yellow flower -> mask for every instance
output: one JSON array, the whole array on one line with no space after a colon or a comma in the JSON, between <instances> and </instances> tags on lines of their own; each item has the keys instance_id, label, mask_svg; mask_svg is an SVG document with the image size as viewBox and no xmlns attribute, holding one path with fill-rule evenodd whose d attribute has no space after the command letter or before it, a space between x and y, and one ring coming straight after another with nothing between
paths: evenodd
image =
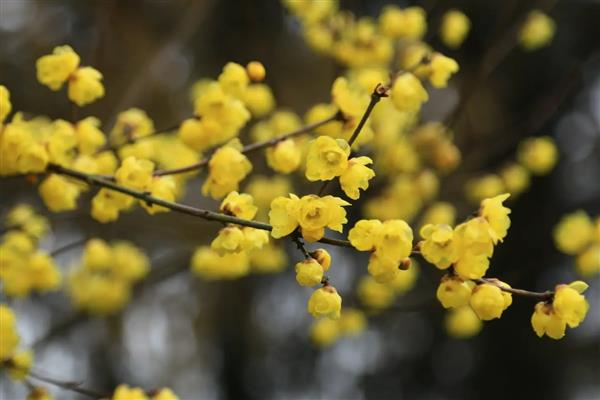
<instances>
[{"instance_id":1,"label":"yellow flower","mask_svg":"<svg viewBox=\"0 0 600 400\"><path fill-rule=\"evenodd\" d=\"M307 307L308 312L315 318L320 318L325 317L336 320L340 318L342 299L334 287L328 285L314 291L309 299Z\"/></svg>"},{"instance_id":2,"label":"yellow flower","mask_svg":"<svg viewBox=\"0 0 600 400\"><path fill-rule=\"evenodd\" d=\"M257 61L250 61L246 66L246 71L249 78L254 82L258 82L263 81L266 75L266 71L264 66L261 62Z\"/></svg>"},{"instance_id":3,"label":"yellow flower","mask_svg":"<svg viewBox=\"0 0 600 400\"><path fill-rule=\"evenodd\" d=\"M254 117L259 118L269 114L274 109L276 104L274 96L269 86L262 84L252 84L247 87L242 96L242 101Z\"/></svg>"},{"instance_id":4,"label":"yellow flower","mask_svg":"<svg viewBox=\"0 0 600 400\"><path fill-rule=\"evenodd\" d=\"M538 337L542 337L545 333L549 337L558 340L565 336L566 322L557 315L554 311L552 305L542 302L536 304L534 312L531 318L531 324Z\"/></svg>"},{"instance_id":5,"label":"yellow flower","mask_svg":"<svg viewBox=\"0 0 600 400\"><path fill-rule=\"evenodd\" d=\"M558 225L554 227L553 234L555 243L558 249L564 253L573 255L582 252L586 247L592 241L594 233L594 226L589 216L581 209L576 212L563 216Z\"/></svg>"},{"instance_id":6,"label":"yellow flower","mask_svg":"<svg viewBox=\"0 0 600 400\"><path fill-rule=\"evenodd\" d=\"M237 253L244 250L245 237L243 231L238 227L233 225L221 229L218 234L216 238L211 242L211 248L221 255L228 253Z\"/></svg>"},{"instance_id":7,"label":"yellow flower","mask_svg":"<svg viewBox=\"0 0 600 400\"><path fill-rule=\"evenodd\" d=\"M191 267L194 273L200 277L208 279L234 279L239 278L248 274L250 265L247 252L231 253L227 253L221 256L217 252L206 246L201 246L194 253L191 262Z\"/></svg>"},{"instance_id":8,"label":"yellow flower","mask_svg":"<svg viewBox=\"0 0 600 400\"><path fill-rule=\"evenodd\" d=\"M274 171L286 174L293 172L300 166L302 158L302 152L301 150L293 139L288 139L278 143L274 146L271 147L266 150L266 157L267 163Z\"/></svg>"},{"instance_id":9,"label":"yellow flower","mask_svg":"<svg viewBox=\"0 0 600 400\"><path fill-rule=\"evenodd\" d=\"M243 93L227 93L224 87L218 82L207 82L200 95L195 100L194 106L196 114L204 120L214 120L213 125L221 127L216 133L215 143L221 143L231 139L237 135L239 131L246 123L250 119L251 115L242 102L233 96L239 97ZM236 91L245 89L244 78L247 82L248 78L242 66L240 72L237 67L225 68L223 74L218 78L227 86L227 90Z\"/></svg>"},{"instance_id":10,"label":"yellow flower","mask_svg":"<svg viewBox=\"0 0 600 400\"><path fill-rule=\"evenodd\" d=\"M359 189L366 190L369 185L369 180L375 176L375 172L370 168L365 166L374 162L368 157L354 157L348 161L347 168L342 173L340 177L340 184L346 195L350 198L356 200L360 197Z\"/></svg>"},{"instance_id":11,"label":"yellow flower","mask_svg":"<svg viewBox=\"0 0 600 400\"><path fill-rule=\"evenodd\" d=\"M419 266L414 259L406 259L401 262L401 267L396 274L394 279L386 284L393 289L396 294L402 294L408 291L414 287L418 274Z\"/></svg>"},{"instance_id":12,"label":"yellow flower","mask_svg":"<svg viewBox=\"0 0 600 400\"><path fill-rule=\"evenodd\" d=\"M236 191L233 191L228 194L221 203L220 211L225 214L234 216L245 219L252 220L256 214L258 209L253 203L253 197L248 194L241 194Z\"/></svg>"},{"instance_id":13,"label":"yellow flower","mask_svg":"<svg viewBox=\"0 0 600 400\"><path fill-rule=\"evenodd\" d=\"M592 245L585 250L577 256L576 263L576 268L578 273L583 276L590 277L594 276L600 272L600 242Z\"/></svg>"},{"instance_id":14,"label":"yellow flower","mask_svg":"<svg viewBox=\"0 0 600 400\"><path fill-rule=\"evenodd\" d=\"M61 273L51 256L42 251L37 251L36 253L32 254L28 261L28 269L27 273L31 276L31 288L43 292L57 289L60 285L61 281Z\"/></svg>"},{"instance_id":15,"label":"yellow flower","mask_svg":"<svg viewBox=\"0 0 600 400\"><path fill-rule=\"evenodd\" d=\"M250 253L250 260L253 271L259 273L274 273L282 271L288 264L287 254L283 248L270 243L268 243L260 249Z\"/></svg>"},{"instance_id":16,"label":"yellow flower","mask_svg":"<svg viewBox=\"0 0 600 400\"><path fill-rule=\"evenodd\" d=\"M249 77L245 68L238 64L237 63L229 62L223 68L222 72L217 79L219 83L225 92L239 98L249 83Z\"/></svg>"},{"instance_id":17,"label":"yellow flower","mask_svg":"<svg viewBox=\"0 0 600 400\"><path fill-rule=\"evenodd\" d=\"M51 174L39 185L39 193L46 206L53 212L58 212L72 210L77 207L77 200L80 194L80 189L76 184L59 175Z\"/></svg>"},{"instance_id":18,"label":"yellow flower","mask_svg":"<svg viewBox=\"0 0 600 400\"><path fill-rule=\"evenodd\" d=\"M298 197L290 193L290 198L280 196L273 199L269 213L269 219L270 223L273 227L271 234L274 238L280 238L288 235L294 231L298 226L298 222L295 216L299 201Z\"/></svg>"},{"instance_id":19,"label":"yellow flower","mask_svg":"<svg viewBox=\"0 0 600 400\"><path fill-rule=\"evenodd\" d=\"M503 311L509 306L513 299L508 300L499 287L493 284L485 283L474 288L470 299L470 305L481 320L489 320L501 317Z\"/></svg>"},{"instance_id":20,"label":"yellow flower","mask_svg":"<svg viewBox=\"0 0 600 400\"><path fill-rule=\"evenodd\" d=\"M330 268L331 264L331 256L327 250L320 248L310 253L311 257L315 259L322 267L324 272L326 271Z\"/></svg>"},{"instance_id":21,"label":"yellow flower","mask_svg":"<svg viewBox=\"0 0 600 400\"><path fill-rule=\"evenodd\" d=\"M508 229L510 225L510 219L508 215L511 213L510 208L504 207L502 203L511 195L507 193L495 197L487 199L485 199L481 202L481 207L479 213L481 216L487 220L490 226L490 236L494 244L503 239L507 234Z\"/></svg>"},{"instance_id":22,"label":"yellow flower","mask_svg":"<svg viewBox=\"0 0 600 400\"><path fill-rule=\"evenodd\" d=\"M370 275L374 278L376 282L381 283L387 283L393 281L399 273L399 261L393 258L389 258L383 257L378 255L378 253L373 253L370 257L368 267L368 271Z\"/></svg>"},{"instance_id":23,"label":"yellow flower","mask_svg":"<svg viewBox=\"0 0 600 400\"><path fill-rule=\"evenodd\" d=\"M296 281L302 286L314 286L320 284L323 279L324 268L322 266L318 261L312 258L308 258L296 264L295 268L296 274Z\"/></svg>"},{"instance_id":24,"label":"yellow flower","mask_svg":"<svg viewBox=\"0 0 600 400\"><path fill-rule=\"evenodd\" d=\"M342 333L349 336L356 336L365 330L367 324L367 320L365 314L360 310L352 308L344 308L341 313L341 317L338 323Z\"/></svg>"},{"instance_id":25,"label":"yellow flower","mask_svg":"<svg viewBox=\"0 0 600 400\"><path fill-rule=\"evenodd\" d=\"M68 94L69 99L76 103L80 107L93 102L99 98L103 97L105 92L104 87L101 82L102 78L102 74L97 70L91 67L78 68L69 78Z\"/></svg>"},{"instance_id":26,"label":"yellow flower","mask_svg":"<svg viewBox=\"0 0 600 400\"><path fill-rule=\"evenodd\" d=\"M394 38L402 37L412 39L420 39L424 34L427 28L425 11L420 7L409 7L402 10L395 5L385 6L379 17L379 25L383 34L389 37Z\"/></svg>"},{"instance_id":27,"label":"yellow flower","mask_svg":"<svg viewBox=\"0 0 600 400\"><path fill-rule=\"evenodd\" d=\"M369 251L374 250L376 242L377 242L379 233L382 227L381 221L373 219L371 220L359 220L349 232L348 239L355 248L360 251Z\"/></svg>"},{"instance_id":28,"label":"yellow flower","mask_svg":"<svg viewBox=\"0 0 600 400\"><path fill-rule=\"evenodd\" d=\"M350 153L350 148L345 140L341 139L334 139L328 136L320 136L316 139L312 140L309 144L306 165L306 169L305 173L308 180L313 181L321 180L326 181L330 180L337 176L340 176L346 169L348 165L348 156Z\"/></svg>"},{"instance_id":29,"label":"yellow flower","mask_svg":"<svg viewBox=\"0 0 600 400\"><path fill-rule=\"evenodd\" d=\"M556 163L558 158L558 152L553 139L547 136L543 136L541 137L529 138L522 141L519 145L517 155L519 162L533 174L538 175L544 175L550 172Z\"/></svg>"},{"instance_id":30,"label":"yellow flower","mask_svg":"<svg viewBox=\"0 0 600 400\"><path fill-rule=\"evenodd\" d=\"M479 177L471 178L467 181L465 190L467 198L474 203L478 203L487 198L494 197L502 194L507 190L502 179L498 174L490 173Z\"/></svg>"},{"instance_id":31,"label":"yellow flower","mask_svg":"<svg viewBox=\"0 0 600 400\"><path fill-rule=\"evenodd\" d=\"M432 55L428 63L422 65L416 68L415 74L420 77L427 77L434 88L443 88L447 86L448 81L452 74L456 73L459 69L459 65L455 60L440 53L435 52Z\"/></svg>"},{"instance_id":32,"label":"yellow flower","mask_svg":"<svg viewBox=\"0 0 600 400\"><path fill-rule=\"evenodd\" d=\"M455 264L455 270L463 279L474 279L481 278L485 273L489 265L489 258L493 252L493 243L490 234L491 229L488 222L482 217L473 218L466 222L459 225L455 228L454 239L459 252L458 260Z\"/></svg>"},{"instance_id":33,"label":"yellow flower","mask_svg":"<svg viewBox=\"0 0 600 400\"><path fill-rule=\"evenodd\" d=\"M10 358L11 364L7 369L9 375L11 379L20 381L26 378L33 363L33 358L34 358L32 350L27 350L19 351Z\"/></svg>"},{"instance_id":34,"label":"yellow flower","mask_svg":"<svg viewBox=\"0 0 600 400\"><path fill-rule=\"evenodd\" d=\"M560 285L556 287L552 306L555 314L562 320L566 322L569 327L574 328L578 326L584 319L589 308L589 305L584 296L577 290L570 286L564 285Z\"/></svg>"},{"instance_id":35,"label":"yellow flower","mask_svg":"<svg viewBox=\"0 0 600 400\"><path fill-rule=\"evenodd\" d=\"M129 283L137 281L144 277L149 272L150 263L148 258L143 251L130 243L125 241L114 242L112 247L113 259L109 267L112 269L114 276Z\"/></svg>"},{"instance_id":36,"label":"yellow flower","mask_svg":"<svg viewBox=\"0 0 600 400\"><path fill-rule=\"evenodd\" d=\"M154 133L154 126L153 122L143 110L136 108L132 108L118 114L115 124L110 134L110 139L113 144L120 145Z\"/></svg>"},{"instance_id":37,"label":"yellow flower","mask_svg":"<svg viewBox=\"0 0 600 400\"><path fill-rule=\"evenodd\" d=\"M528 50L534 50L542 47L550 43L555 33L555 23L549 16L538 10L532 10L529 14L519 33L519 41L522 47Z\"/></svg>"},{"instance_id":38,"label":"yellow flower","mask_svg":"<svg viewBox=\"0 0 600 400\"><path fill-rule=\"evenodd\" d=\"M56 91L60 89L65 82L78 67L80 59L69 45L55 47L52 54L43 56L38 59L36 63L37 73L37 78L39 82L47 86L52 90Z\"/></svg>"},{"instance_id":39,"label":"yellow flower","mask_svg":"<svg viewBox=\"0 0 600 400\"><path fill-rule=\"evenodd\" d=\"M384 258L391 259L399 263L402 260L409 257L412 250L413 232L409 225L404 220L388 220L383 223L376 242L375 245L375 252L380 256Z\"/></svg>"},{"instance_id":40,"label":"yellow flower","mask_svg":"<svg viewBox=\"0 0 600 400\"><path fill-rule=\"evenodd\" d=\"M310 242L319 241L324 235L324 231L325 227L342 233L343 226L347 221L346 216L346 212L343 207L351 204L339 198L332 196L319 197L315 195L307 195L298 200L297 206L291 209L295 214L296 219L301 228L302 234L305 239Z\"/></svg>"},{"instance_id":41,"label":"yellow flower","mask_svg":"<svg viewBox=\"0 0 600 400\"><path fill-rule=\"evenodd\" d=\"M452 309L447 313L445 320L445 328L449 335L460 339L469 338L479 333L482 327L482 322L470 306L463 306L463 307Z\"/></svg>"},{"instance_id":42,"label":"yellow flower","mask_svg":"<svg viewBox=\"0 0 600 400\"><path fill-rule=\"evenodd\" d=\"M78 149L81 154L92 155L105 144L106 140L105 136L99 128L100 124L100 120L94 117L88 117L79 121L75 126L75 133L77 140Z\"/></svg>"},{"instance_id":43,"label":"yellow flower","mask_svg":"<svg viewBox=\"0 0 600 400\"><path fill-rule=\"evenodd\" d=\"M446 46L454 49L460 47L469 32L471 25L469 18L461 11L453 9L448 11L443 15L440 30L440 35L443 42Z\"/></svg>"},{"instance_id":44,"label":"yellow flower","mask_svg":"<svg viewBox=\"0 0 600 400\"><path fill-rule=\"evenodd\" d=\"M133 198L124 194L104 188L102 188L92 200L91 216L96 220L102 223L111 222L117 220L121 210L125 210L131 207L134 202Z\"/></svg>"},{"instance_id":45,"label":"yellow flower","mask_svg":"<svg viewBox=\"0 0 600 400\"><path fill-rule=\"evenodd\" d=\"M507 166L500 171L500 175L503 181L504 185L506 189L510 194L515 196L523 192L529 186L530 182L530 175L528 170L522 166L516 163Z\"/></svg>"},{"instance_id":46,"label":"yellow flower","mask_svg":"<svg viewBox=\"0 0 600 400\"><path fill-rule=\"evenodd\" d=\"M149 400L145 393L141 388L130 388L128 385L122 384L116 388L111 400Z\"/></svg>"},{"instance_id":47,"label":"yellow flower","mask_svg":"<svg viewBox=\"0 0 600 400\"><path fill-rule=\"evenodd\" d=\"M368 307L377 310L381 310L390 306L395 301L395 292L391 285L379 283L371 276L367 275L360 279L357 290L360 301Z\"/></svg>"},{"instance_id":48,"label":"yellow flower","mask_svg":"<svg viewBox=\"0 0 600 400\"><path fill-rule=\"evenodd\" d=\"M16 329L16 321L15 316L11 308L10 308L4 304L0 304L0 361L9 358L15 351L20 341L20 339Z\"/></svg>"},{"instance_id":49,"label":"yellow flower","mask_svg":"<svg viewBox=\"0 0 600 400\"><path fill-rule=\"evenodd\" d=\"M154 169L154 163L151 161L143 159L138 159L133 156L128 156L122 163L115 173L115 178L117 183L123 186L139 190L144 190L148 184L149 185L152 180L152 173Z\"/></svg>"},{"instance_id":50,"label":"yellow flower","mask_svg":"<svg viewBox=\"0 0 600 400\"><path fill-rule=\"evenodd\" d=\"M145 188L145 191L149 193L152 196L167 201L172 202L175 200L176 184L174 178L170 176L164 176L160 177L153 177ZM140 204L149 214L153 215L160 212L166 212L170 211L168 208L154 204L150 205L142 200Z\"/></svg>"},{"instance_id":51,"label":"yellow flower","mask_svg":"<svg viewBox=\"0 0 600 400\"><path fill-rule=\"evenodd\" d=\"M421 107L422 103L426 102L429 98L427 91L424 88L418 78L409 72L405 72L398 76L393 83L391 94L391 99L397 110L404 112L417 112Z\"/></svg>"},{"instance_id":52,"label":"yellow flower","mask_svg":"<svg viewBox=\"0 0 600 400\"><path fill-rule=\"evenodd\" d=\"M342 333L340 323L341 322L327 318L322 318L324 319L315 320L312 325L310 329L310 337L314 344L318 346L325 347L330 345L334 343Z\"/></svg>"},{"instance_id":53,"label":"yellow flower","mask_svg":"<svg viewBox=\"0 0 600 400\"><path fill-rule=\"evenodd\" d=\"M179 397L175 395L175 394L171 389L167 388L161 388L157 393L152 396L152 400L179 400Z\"/></svg>"},{"instance_id":54,"label":"yellow flower","mask_svg":"<svg viewBox=\"0 0 600 400\"><path fill-rule=\"evenodd\" d=\"M10 100L10 93L4 85L0 85L0 123L4 122L6 118L11 111L12 107Z\"/></svg>"},{"instance_id":55,"label":"yellow flower","mask_svg":"<svg viewBox=\"0 0 600 400\"><path fill-rule=\"evenodd\" d=\"M241 146L237 140L232 143L222 147L215 151L208 164L209 170L209 174L202 188L202 193L207 196L209 193L212 198L219 199L231 192L239 189L239 182L245 178L252 169L252 165L245 155L238 150Z\"/></svg>"},{"instance_id":56,"label":"yellow flower","mask_svg":"<svg viewBox=\"0 0 600 400\"><path fill-rule=\"evenodd\" d=\"M441 282L438 287L436 295L439 301L440 301L444 308L457 308L469 305L469 303L474 285L473 281L466 281L459 277L447 274L443 276Z\"/></svg>"},{"instance_id":57,"label":"yellow flower","mask_svg":"<svg viewBox=\"0 0 600 400\"><path fill-rule=\"evenodd\" d=\"M453 229L448 225L433 225L429 224L420 229L420 234L425 240L421 244L421 253L426 260L440 269L446 269L452 264L457 261L459 255L457 244L453 241L454 235Z\"/></svg>"}]
</instances>

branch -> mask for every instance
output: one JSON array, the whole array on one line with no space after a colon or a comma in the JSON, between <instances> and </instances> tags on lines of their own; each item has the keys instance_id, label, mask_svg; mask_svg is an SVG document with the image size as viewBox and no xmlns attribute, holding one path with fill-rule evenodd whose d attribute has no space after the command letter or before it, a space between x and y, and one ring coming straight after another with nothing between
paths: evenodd
<instances>
[{"instance_id":1,"label":"branch","mask_svg":"<svg viewBox=\"0 0 600 400\"><path fill-rule=\"evenodd\" d=\"M343 116L339 112L323 120L310 124L304 126L296 130L265 141L255 143L245 146L241 151L241 153L246 154L250 153L254 151L273 146L280 142L307 132L320 127L330 122L337 120L342 120ZM197 163L185 167L163 170L158 170L154 172L154 176L160 176L177 174L195 171L204 167L209 163L211 156L208 156Z\"/></svg>"},{"instance_id":2,"label":"branch","mask_svg":"<svg viewBox=\"0 0 600 400\"><path fill-rule=\"evenodd\" d=\"M88 389L81 386L83 382L63 381L47 377L33 371L29 371L27 375L31 378L37 380L41 381L45 383L53 385L63 389L81 394L95 399L110 398L111 396L110 394L108 395L100 393L94 390Z\"/></svg>"},{"instance_id":3,"label":"branch","mask_svg":"<svg viewBox=\"0 0 600 400\"><path fill-rule=\"evenodd\" d=\"M167 201L153 196L149 194L125 187L100 177L73 170L56 164L49 164L46 171L62 175L93 185L110 189L125 194L143 201L151 205L158 205L181 213L198 217L207 220L240 225L268 231L270 231L274 228L269 224L240 218L190 206L174 202ZM345 247L353 247L349 241L345 240L323 237L319 242L336 246Z\"/></svg>"},{"instance_id":4,"label":"branch","mask_svg":"<svg viewBox=\"0 0 600 400\"><path fill-rule=\"evenodd\" d=\"M51 251L50 254L51 257L54 257L62 253L72 249L80 246L88 241L88 238L82 238L80 239L75 241L59 247Z\"/></svg>"},{"instance_id":5,"label":"branch","mask_svg":"<svg viewBox=\"0 0 600 400\"><path fill-rule=\"evenodd\" d=\"M505 287L499 284L497 280L488 278L482 278L472 280L478 284L491 284L497 287L503 291L509 293L521 296L540 300L541 301L547 301L551 299L554 295L554 291L536 292L521 289Z\"/></svg>"}]
</instances>

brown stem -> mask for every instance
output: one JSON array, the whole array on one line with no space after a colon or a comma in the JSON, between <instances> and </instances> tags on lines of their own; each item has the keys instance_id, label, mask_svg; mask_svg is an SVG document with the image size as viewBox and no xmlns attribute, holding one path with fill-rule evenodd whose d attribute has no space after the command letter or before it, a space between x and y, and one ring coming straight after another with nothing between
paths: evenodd
<instances>
[{"instance_id":1,"label":"brown stem","mask_svg":"<svg viewBox=\"0 0 600 400\"><path fill-rule=\"evenodd\" d=\"M93 390L82 387L81 388L82 382L77 382L63 381L47 377L33 371L29 371L28 376L31 378L62 388L62 389L74 392L96 399L106 398L110 398L112 395L103 394Z\"/></svg>"},{"instance_id":2,"label":"brown stem","mask_svg":"<svg viewBox=\"0 0 600 400\"><path fill-rule=\"evenodd\" d=\"M55 249L50 252L50 256L54 257L62 253L72 249L80 246L88 241L88 238L83 238L78 240L59 247Z\"/></svg>"},{"instance_id":3,"label":"brown stem","mask_svg":"<svg viewBox=\"0 0 600 400\"><path fill-rule=\"evenodd\" d=\"M478 284L491 284L497 287L503 291L509 293L521 296L526 297L537 299L541 301L546 301L550 300L554 296L554 292L550 291L540 292L535 292L522 289L503 287L505 286L500 285L496 279L485 278L472 280Z\"/></svg>"},{"instance_id":4,"label":"brown stem","mask_svg":"<svg viewBox=\"0 0 600 400\"><path fill-rule=\"evenodd\" d=\"M150 195L150 194L125 187L97 176L90 175L54 164L49 164L47 168L48 172L60 174L93 185L110 189L125 194L143 201L151 205L158 205L181 213L198 217L208 220L240 225L268 231L270 231L274 228L269 224L256 221L248 220L207 210L201 209L178 203L167 201ZM348 247L352 247L351 243L345 240L323 237L319 242L336 246Z\"/></svg>"},{"instance_id":5,"label":"brown stem","mask_svg":"<svg viewBox=\"0 0 600 400\"><path fill-rule=\"evenodd\" d=\"M307 132L333 121L342 119L341 113L337 113L323 120L310 124L304 126L296 130L265 141L255 143L245 146L241 151L242 153L247 154L257 150L273 146L280 142ZM154 176L160 176L177 174L191 172L202 168L206 166L210 160L211 156L208 156L197 163L185 167L163 170L158 170L154 172Z\"/></svg>"}]
</instances>

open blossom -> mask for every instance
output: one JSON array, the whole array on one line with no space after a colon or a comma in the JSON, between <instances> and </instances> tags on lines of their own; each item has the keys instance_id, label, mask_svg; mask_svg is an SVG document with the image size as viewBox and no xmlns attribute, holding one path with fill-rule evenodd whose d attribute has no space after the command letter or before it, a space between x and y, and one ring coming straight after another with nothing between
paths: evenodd
<instances>
[{"instance_id":1,"label":"open blossom","mask_svg":"<svg viewBox=\"0 0 600 400\"><path fill-rule=\"evenodd\" d=\"M350 205L345 201L333 196L327 196L321 197L314 195L308 195L300 198L290 193L290 198L280 197L275 198L271 204L271 210L269 213L270 222L273 227L272 234L273 238L279 238L290 234L299 226L304 239L311 242L317 241L323 237L326 228L341 232L343 226L347 221L346 216L346 212L343 207Z\"/></svg>"},{"instance_id":2,"label":"open blossom","mask_svg":"<svg viewBox=\"0 0 600 400\"><path fill-rule=\"evenodd\" d=\"M245 155L240 152L241 145L237 139L233 142L218 149L211 158L208 165L209 169L209 174L202 188L203 195L209 195L215 199L220 199L232 191L238 190L240 181L242 181L252 169L252 165Z\"/></svg>"},{"instance_id":3,"label":"open blossom","mask_svg":"<svg viewBox=\"0 0 600 400\"><path fill-rule=\"evenodd\" d=\"M365 190L368 188L370 180L375 176L375 172L366 165L374 163L369 157L362 156L364 157L356 157L349 160L347 167L340 177L340 184L345 194L350 198L354 200L358 199L360 195L359 189Z\"/></svg>"},{"instance_id":4,"label":"open blossom","mask_svg":"<svg viewBox=\"0 0 600 400\"><path fill-rule=\"evenodd\" d=\"M334 139L328 136L320 136L309 143L306 165L306 176L308 180L313 181L320 180L327 181L341 175L347 167L350 148L344 139Z\"/></svg>"}]
</instances>

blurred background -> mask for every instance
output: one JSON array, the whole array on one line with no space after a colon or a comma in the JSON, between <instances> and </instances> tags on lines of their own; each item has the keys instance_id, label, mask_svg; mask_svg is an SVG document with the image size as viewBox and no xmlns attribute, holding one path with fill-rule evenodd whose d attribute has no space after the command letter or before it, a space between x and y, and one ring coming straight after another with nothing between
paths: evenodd
<instances>
[{"instance_id":1,"label":"blurred background","mask_svg":"<svg viewBox=\"0 0 600 400\"><path fill-rule=\"evenodd\" d=\"M37 369L59 379L84 381L85 385L106 393L122 382L147 388L169 386L183 399L540 399L600 399L600 281L596 277L586 295L592 307L583 325L558 342L535 337L529 322L534 300L517 298L503 318L486 324L479 336L468 340L450 339L443 330L443 311L434 296L440 273L424 264L416 288L398 300L392 309L369 319L368 331L356 338L346 338L321 351L308 341L310 318L304 307L310 291L296 285L291 268L278 275L256 275L229 282L204 282L191 275L187 267L193 248L212 239L219 226L173 213L149 217L142 209L122 216L118 223L103 225L91 220L88 207L76 212L50 215L53 234L42 244L49 250L93 234L108 240L126 239L147 250L154 270L165 270L164 276L138 285L134 298L122 313L108 318L91 318L75 312L61 293L13 301L24 343L35 347ZM555 250L551 231L563 214L582 208L593 216L600 215L600 4L597 0L529 1L509 0L449 1L395 1L399 6L420 5L429 12L431 46L457 59L462 69L446 90L432 90L422 120L442 120L456 112L455 138L466 162L443 183L440 197L455 204L466 216L473 208L463 201L462 185L467 178L493 170L513 155L519 140L531 135L552 135L560 149L560 162L550 175L535 179L530 189L511 204L512 225L506 240L495 252L490 273L518 287L542 291L558 283L577 279L572 259ZM0 81L10 89L14 109L56 118L72 116L69 100L41 86L35 79L35 60L58 45L71 44L85 63L103 71L106 98L84 109L79 116L96 115L108 132L118 112L134 106L145 110L159 128L171 126L193 114L188 88L200 77L216 77L226 62L262 61L279 106L303 114L312 104L329 101L330 85L341 70L332 60L311 51L301 38L299 24L277 1L195 0L62 1L0 0ZM534 7L545 7L558 24L552 45L534 53L511 51L483 82L476 74L518 20ZM435 34L440 16L449 8L459 8L471 18L472 30L462 49L452 52L441 46ZM366 262L343 249L330 248L335 264L330 275L341 295L351 291ZM1 178L1 213L22 201L45 210L34 187L18 178ZM341 1L341 7L360 15L376 16L387 1ZM1 377L0 399L24 399L25 388ZM194 180L183 203L206 208L217 204L198 195L200 182ZM79 249L60 254L58 261L66 270L80 258ZM57 399L80 398L76 394L54 390Z\"/></svg>"}]
</instances>

